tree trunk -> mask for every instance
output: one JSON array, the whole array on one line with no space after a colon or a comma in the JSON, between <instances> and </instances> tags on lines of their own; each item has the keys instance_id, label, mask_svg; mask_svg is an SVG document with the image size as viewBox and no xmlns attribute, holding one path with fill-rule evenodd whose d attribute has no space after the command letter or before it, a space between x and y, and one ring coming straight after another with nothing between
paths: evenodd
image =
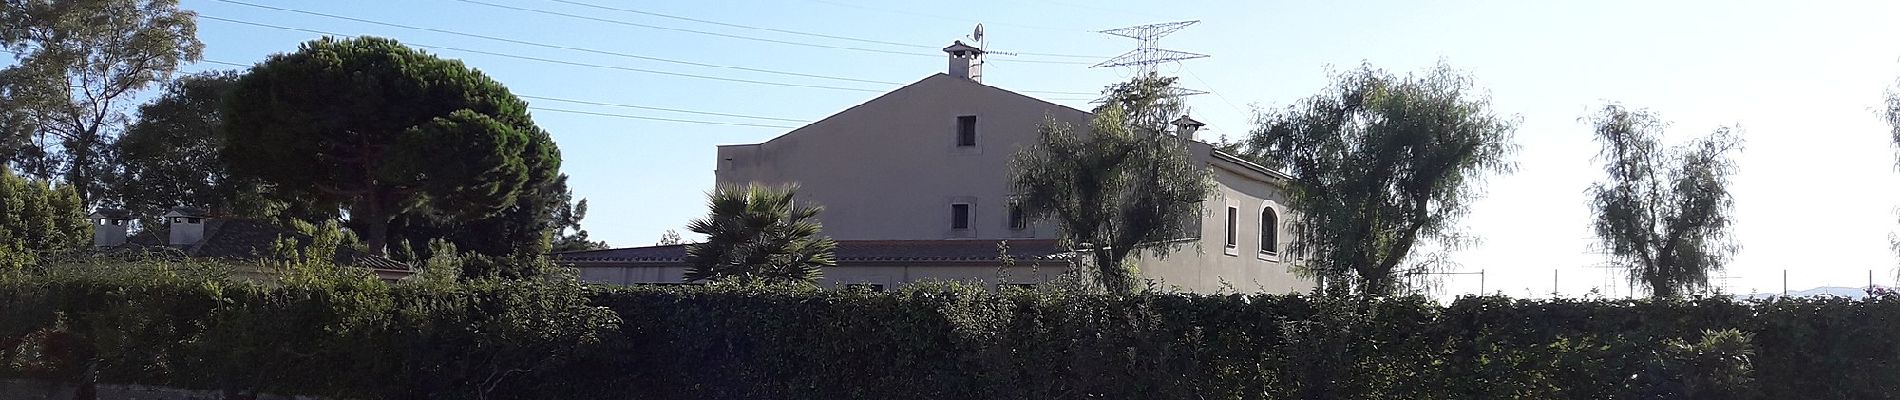
<instances>
[{"instance_id":1,"label":"tree trunk","mask_svg":"<svg viewBox=\"0 0 1900 400\"><path fill-rule=\"evenodd\" d=\"M362 208L364 212L360 217L365 219L365 231L362 236L365 241L368 252L373 255L381 256L386 254L387 233L391 217L387 212L385 200L388 195L385 189L371 189L366 196L365 203ZM353 215L352 219L360 216Z\"/></svg>"}]
</instances>

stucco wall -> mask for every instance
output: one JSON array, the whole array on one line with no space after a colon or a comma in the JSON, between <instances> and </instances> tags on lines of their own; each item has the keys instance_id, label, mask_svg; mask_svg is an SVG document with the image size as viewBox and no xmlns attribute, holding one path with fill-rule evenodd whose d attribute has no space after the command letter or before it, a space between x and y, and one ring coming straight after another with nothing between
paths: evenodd
<instances>
[{"instance_id":1,"label":"stucco wall","mask_svg":"<svg viewBox=\"0 0 1900 400\"><path fill-rule=\"evenodd\" d=\"M719 146L716 177L718 184L800 184L799 200L826 206L819 218L826 235L841 240L872 239L880 240L968 238L982 239L1053 238L1054 230L1045 224L1022 231L1008 230L1009 160L1021 147L1034 142L1038 125L1048 116L1085 130L1088 113L946 75L938 74L762 144ZM957 116L977 115L977 142L975 147L957 147ZM970 203L972 208L971 230L951 230L952 203Z\"/></svg>"},{"instance_id":2,"label":"stucco wall","mask_svg":"<svg viewBox=\"0 0 1900 400\"><path fill-rule=\"evenodd\" d=\"M1049 117L1086 131L1088 113L943 74L938 74L761 144L719 146L715 180L722 185L753 183L800 185L799 200L826 206L819 218L826 235L842 240L898 240L1056 238L1056 227L1044 221L1020 232L1008 229L1010 160L1017 151L1035 141L1039 124ZM1224 282L1236 290L1280 293L1309 290L1312 282L1294 277L1282 262L1259 254L1260 209L1276 207L1283 222L1291 218L1281 191L1267 174L1215 158L1210 145L1194 141L1188 148L1195 162L1213 169L1220 195L1206 203L1198 240L1165 258L1145 255L1138 260L1144 276L1170 287L1199 293L1221 290ZM984 279L995 275L993 267L966 269L951 267L842 267L828 274L828 281L864 280L889 282L887 288L923 276ZM957 147L957 116L977 115L977 146ZM1239 243L1230 256L1224 247L1227 206L1239 208ZM971 230L951 230L951 204L969 203L973 210ZM678 279L677 271L652 272L654 279Z\"/></svg>"},{"instance_id":3,"label":"stucco wall","mask_svg":"<svg viewBox=\"0 0 1900 400\"><path fill-rule=\"evenodd\" d=\"M1314 286L1313 281L1295 276L1285 261L1291 261L1286 251L1291 232L1288 228L1292 210L1285 208L1286 200L1284 192L1255 173L1229 163L1215 161L1209 163L1220 196L1204 202L1200 238L1188 241L1164 258L1151 253L1142 255L1135 261L1144 277L1156 281L1164 287L1186 291L1206 293L1222 290L1225 285L1241 292L1287 293L1308 291ZM1279 218L1277 255L1263 255L1260 251L1261 210L1268 207L1275 209ZM1227 207L1238 209L1236 246L1230 250L1225 246ZM1197 145L1196 159L1204 163L1212 159L1204 145Z\"/></svg>"}]
</instances>

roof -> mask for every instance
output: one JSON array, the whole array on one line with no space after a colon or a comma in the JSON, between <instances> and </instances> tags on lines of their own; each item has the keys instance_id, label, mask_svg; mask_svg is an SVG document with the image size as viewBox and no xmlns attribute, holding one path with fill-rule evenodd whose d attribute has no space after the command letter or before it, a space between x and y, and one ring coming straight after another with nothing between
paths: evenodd
<instances>
[{"instance_id":1,"label":"roof","mask_svg":"<svg viewBox=\"0 0 1900 400\"><path fill-rule=\"evenodd\" d=\"M129 211L124 209L108 208L101 208L89 215L89 218L100 218L111 219L128 220L132 218L132 213Z\"/></svg>"},{"instance_id":2,"label":"roof","mask_svg":"<svg viewBox=\"0 0 1900 400\"><path fill-rule=\"evenodd\" d=\"M1281 171L1265 167L1232 154L1216 149L1209 149L1213 159L1222 161L1228 164L1263 174L1269 177L1283 181L1291 180L1291 176Z\"/></svg>"},{"instance_id":3,"label":"roof","mask_svg":"<svg viewBox=\"0 0 1900 400\"><path fill-rule=\"evenodd\" d=\"M968 45L959 40L956 41L950 46L943 48L942 51L952 53L971 53L980 54L984 53L984 50L980 48Z\"/></svg>"},{"instance_id":4,"label":"roof","mask_svg":"<svg viewBox=\"0 0 1900 400\"><path fill-rule=\"evenodd\" d=\"M806 130L829 124L842 116L851 115L862 107L891 99L899 99L913 91L924 90L941 85L969 85L988 95L1008 96L1033 101L1056 113L1084 116L1090 115L1089 112L998 87L988 85L968 79L959 78L943 73L934 73L917 81L890 91L861 103L832 114L818 120L799 127L761 143L733 144L718 145L721 147L734 147L757 146L800 134ZM1063 115L1054 114L1059 117Z\"/></svg>"},{"instance_id":5,"label":"roof","mask_svg":"<svg viewBox=\"0 0 1900 400\"><path fill-rule=\"evenodd\" d=\"M1206 124L1191 118L1187 115L1183 114L1181 117L1173 121L1172 124L1179 126L1186 126L1201 127L1206 125Z\"/></svg>"},{"instance_id":6,"label":"roof","mask_svg":"<svg viewBox=\"0 0 1900 400\"><path fill-rule=\"evenodd\" d=\"M278 239L284 237L295 238L302 245L308 245L310 238L302 233L258 220L231 218L213 218L205 221L203 238L195 244L177 247L185 256L201 258L218 258L232 260L255 260L269 255ZM355 265L375 269L398 270L409 270L410 266L401 262L347 248L339 248L332 260L339 265ZM127 247L169 247L169 237L162 237L154 230L147 230L127 240Z\"/></svg>"},{"instance_id":7,"label":"roof","mask_svg":"<svg viewBox=\"0 0 1900 400\"><path fill-rule=\"evenodd\" d=\"M1067 260L1069 252L1058 246L1057 241L1049 239L1021 239L1017 240L840 240L834 254L840 266L899 263L948 264L967 263L994 263L999 261L999 243L1007 241L1010 256L1020 262L1055 260ZM684 262L687 244L555 253L550 255L555 261L586 264L680 264Z\"/></svg>"},{"instance_id":8,"label":"roof","mask_svg":"<svg viewBox=\"0 0 1900 400\"><path fill-rule=\"evenodd\" d=\"M205 217L209 215L205 210L197 208L187 207L178 207L171 210L163 216L166 217Z\"/></svg>"}]
</instances>

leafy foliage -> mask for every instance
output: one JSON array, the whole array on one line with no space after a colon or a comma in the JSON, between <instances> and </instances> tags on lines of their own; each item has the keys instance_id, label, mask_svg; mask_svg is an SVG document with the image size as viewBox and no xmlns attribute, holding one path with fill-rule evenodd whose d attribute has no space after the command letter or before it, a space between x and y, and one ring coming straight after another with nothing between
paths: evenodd
<instances>
[{"instance_id":1,"label":"leafy foliage","mask_svg":"<svg viewBox=\"0 0 1900 400\"><path fill-rule=\"evenodd\" d=\"M113 172L110 149L115 136L126 121L127 101L148 85L165 81L182 63L197 61L203 46L195 37L194 13L178 8L177 0L0 0L0 46L15 55L15 64L0 71L0 139L0 144L12 145L5 161L20 166L26 174L47 181L59 176L72 185L88 203L105 195L106 187L101 178Z\"/></svg>"},{"instance_id":2,"label":"leafy foliage","mask_svg":"<svg viewBox=\"0 0 1900 400\"><path fill-rule=\"evenodd\" d=\"M87 248L91 242L91 228L87 218L88 214L75 189L68 185L55 187L46 182L16 176L8 168L0 167L0 273L19 270L36 265L41 256L57 254Z\"/></svg>"},{"instance_id":3,"label":"leafy foliage","mask_svg":"<svg viewBox=\"0 0 1900 400\"><path fill-rule=\"evenodd\" d=\"M1063 240L1073 246L1090 248L1094 274L1103 288L1116 293L1128 293L1135 289L1137 273L1127 263L1131 256L1145 251L1164 256L1184 243L1175 239L1193 237L1202 202L1213 194L1211 171L1191 161L1187 141L1168 134L1168 124L1185 113L1179 99L1170 95L1175 80L1150 75L1106 89L1110 101L1095 110L1087 134L1077 133L1069 126L1048 120L1038 127L1038 141L1018 152L1012 161L1012 179L1024 209L1035 218L1052 218L1061 226Z\"/></svg>"},{"instance_id":4,"label":"leafy foliage","mask_svg":"<svg viewBox=\"0 0 1900 400\"><path fill-rule=\"evenodd\" d=\"M284 195L304 196L347 209L353 226L359 226L371 251L379 254L387 248L390 221L414 210L451 221L471 221L513 211L524 220L538 220L546 210L511 209L525 196L543 195L537 190L556 178L560 160L550 136L532 123L523 102L494 80L453 60L445 60L384 38L324 39L304 43L296 53L274 55L243 76L224 111L224 156L236 171L297 192Z\"/></svg>"},{"instance_id":5,"label":"leafy foliage","mask_svg":"<svg viewBox=\"0 0 1900 400\"><path fill-rule=\"evenodd\" d=\"M605 249L610 247L605 241L594 241L589 239L589 233L580 225L587 214L588 204L586 199L581 199L577 202L573 201L573 195L572 190L565 187L565 175L561 179L563 184L558 203L551 218L554 226L554 238L552 242L552 251L556 252Z\"/></svg>"},{"instance_id":6,"label":"leafy foliage","mask_svg":"<svg viewBox=\"0 0 1900 400\"><path fill-rule=\"evenodd\" d=\"M1720 128L1708 136L1668 150L1659 143L1663 123L1652 113L1611 104L1594 117L1597 140L1604 146L1598 156L1607 175L1606 181L1593 184L1589 191L1596 218L1594 230L1615 262L1629 271L1630 280L1649 289L1654 297L1673 297L1707 286L1711 271L1719 271L1738 248L1729 238L1733 200L1726 186L1736 167L1729 154L1740 151L1743 141L1729 128Z\"/></svg>"},{"instance_id":7,"label":"leafy foliage","mask_svg":"<svg viewBox=\"0 0 1900 400\"><path fill-rule=\"evenodd\" d=\"M688 222L688 230L707 236L706 242L690 244L686 247L687 281L720 281L724 280L815 283L823 275L823 268L837 265L833 252L837 244L832 239L820 236L821 226L815 219L822 210L819 206L795 204L796 186L774 188L753 184L742 187L732 186L720 187L708 196L709 212L706 217Z\"/></svg>"},{"instance_id":8,"label":"leafy foliage","mask_svg":"<svg viewBox=\"0 0 1900 400\"><path fill-rule=\"evenodd\" d=\"M1481 180L1490 174L1511 172L1513 165L1506 159L1516 146L1511 142L1516 123L1494 114L1487 98L1475 92L1471 78L1441 64L1422 75L1399 76L1367 66L1336 75L1330 88L1283 110L1262 113L1247 143L1249 158L1271 167L1286 168L1292 177L1289 187L1290 207L1299 211L1291 251L1308 256L1297 268L1342 291L1349 283L1365 294L1389 294L1403 291L1409 278L1442 265L1413 257L1421 242L1434 240L1450 249L1463 244L1454 224L1481 193Z\"/></svg>"},{"instance_id":9,"label":"leafy foliage","mask_svg":"<svg viewBox=\"0 0 1900 400\"><path fill-rule=\"evenodd\" d=\"M684 239L676 231L669 229L663 233L660 239L655 245L664 246L685 244Z\"/></svg>"},{"instance_id":10,"label":"leafy foliage","mask_svg":"<svg viewBox=\"0 0 1900 400\"><path fill-rule=\"evenodd\" d=\"M70 379L94 368L100 382L351 398L612 398L663 399L835 398L1054 399L1087 398L1226 399L1399 398L1407 399L1896 398L1900 370L1878 367L1900 355L1900 298L1796 299L1740 303L1725 298L1640 300L1516 300L1500 297L1464 297L1446 306L1418 296L1379 298L1162 294L1126 296L1039 289L992 292L970 285L926 285L889 293L752 285L584 288L562 273L534 280L458 282L452 279L393 285L339 272L266 285L202 277L186 266L145 263L48 269L47 275L0 276L0 369L0 378Z\"/></svg>"},{"instance_id":11,"label":"leafy foliage","mask_svg":"<svg viewBox=\"0 0 1900 400\"><path fill-rule=\"evenodd\" d=\"M268 284L205 276L166 262L108 265L63 265L44 274L0 276L0 329L0 377L26 377L69 382L91 373L101 382L127 382L221 391L230 397L254 397L260 393L296 393L331 398L537 398L552 389L539 384L576 370L573 361L616 330L618 319L609 311L589 304L589 297L572 273L547 274L544 279L456 281L452 279L400 285L387 284L359 270L302 261L281 266L277 280Z\"/></svg>"},{"instance_id":12,"label":"leafy foliage","mask_svg":"<svg viewBox=\"0 0 1900 400\"><path fill-rule=\"evenodd\" d=\"M102 179L110 186L110 201L143 218L146 226L157 226L156 217L175 207L189 207L213 211L228 215L257 216L261 211L240 210L234 205L239 201L238 183L233 181L224 162L219 159L221 144L216 132L220 125L219 110L225 95L234 87L239 75L229 70L183 76L167 85L158 99L139 107L138 117L113 145L122 170L117 174Z\"/></svg>"}]
</instances>

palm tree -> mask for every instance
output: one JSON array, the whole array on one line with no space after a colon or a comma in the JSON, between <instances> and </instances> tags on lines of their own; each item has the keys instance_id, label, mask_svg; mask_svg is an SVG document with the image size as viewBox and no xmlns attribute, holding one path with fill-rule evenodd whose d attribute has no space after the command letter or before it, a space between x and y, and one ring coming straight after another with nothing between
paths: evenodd
<instances>
[{"instance_id":1,"label":"palm tree","mask_svg":"<svg viewBox=\"0 0 1900 400\"><path fill-rule=\"evenodd\" d=\"M835 265L835 241L819 235L822 226L814 219L823 207L794 204L795 185L776 188L753 184L745 186L722 186L709 195L709 214L688 224L688 230L707 236L705 241L688 245L685 260L688 266L686 281L741 279L753 279L771 282L792 282L815 283L822 275L821 268Z\"/></svg>"}]
</instances>

